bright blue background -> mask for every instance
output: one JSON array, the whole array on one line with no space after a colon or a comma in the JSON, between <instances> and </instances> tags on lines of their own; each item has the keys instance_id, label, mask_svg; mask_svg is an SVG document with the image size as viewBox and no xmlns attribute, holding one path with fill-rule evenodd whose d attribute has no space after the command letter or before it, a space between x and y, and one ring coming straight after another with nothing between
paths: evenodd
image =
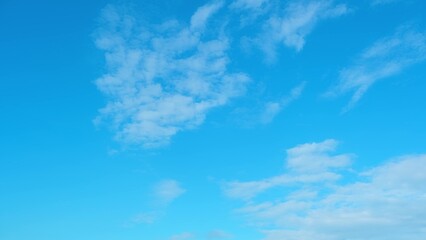
<instances>
[{"instance_id":1,"label":"bright blue background","mask_svg":"<svg viewBox=\"0 0 426 240\"><path fill-rule=\"evenodd\" d=\"M111 132L104 128L97 129L92 121L106 101L93 83L104 71L103 54L94 46L92 34L97 27L100 10L111 1L46 1L0 0L0 240L76 240L167 239L168 236L191 229L202 234L216 228L234 233L241 240L259 239L260 235L242 222L232 211L236 204L223 197L219 186L222 181L233 179L249 180L280 173L286 149L301 143L333 138L342 141L339 151L356 153L355 169L366 169L395 156L423 152L426 148L426 62L420 63L395 76L375 84L351 111L341 115L342 108L348 101L349 95L334 99L320 97L338 77L339 70L351 64L356 56L376 40L392 34L399 25L410 22L420 29L425 29L426 5L423 1L371 7L366 2L348 1L354 11L345 16L319 24L307 38L307 43L300 53L281 47L278 61L272 65L258 63L261 53L243 54L237 50L232 54L239 59L234 67L246 70L252 78L262 82L266 88L266 94L272 98L281 96L302 81L307 81L307 86L300 99L292 103L268 125L245 126L233 113L235 108L256 102L256 85L252 85L246 97L233 101L230 105L210 112L204 124L197 129L178 133L167 147L151 150L135 149L123 150L113 141ZM188 192L169 207L159 223L148 225L124 226L134 215L150 207L149 192L153 183L165 178L177 179ZM166 1L160 3L143 1L130 4L135 13L143 12L144 17L158 23L170 17L186 21L204 1ZM116 149L120 149L118 153L110 154Z\"/></svg>"}]
</instances>

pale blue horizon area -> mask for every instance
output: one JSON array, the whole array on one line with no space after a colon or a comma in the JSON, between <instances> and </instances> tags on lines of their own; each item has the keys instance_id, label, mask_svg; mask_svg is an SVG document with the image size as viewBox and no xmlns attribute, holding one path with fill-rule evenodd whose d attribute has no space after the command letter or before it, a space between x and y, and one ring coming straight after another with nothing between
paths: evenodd
<instances>
[{"instance_id":1,"label":"pale blue horizon area","mask_svg":"<svg viewBox=\"0 0 426 240\"><path fill-rule=\"evenodd\" d=\"M0 240L183 240L187 239L286 240L367 240L426 239L426 2L419 0L335 0L320 0L146 1L54 1L0 0ZM186 30L194 42L183 40L182 45L176 44ZM166 44L156 47L157 40ZM151 66L146 58L156 62Z\"/></svg>"}]
</instances>

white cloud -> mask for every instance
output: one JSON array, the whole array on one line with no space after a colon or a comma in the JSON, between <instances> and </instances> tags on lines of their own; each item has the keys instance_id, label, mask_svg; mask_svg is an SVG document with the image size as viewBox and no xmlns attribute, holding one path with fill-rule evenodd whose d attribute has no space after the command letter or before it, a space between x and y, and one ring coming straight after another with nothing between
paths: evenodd
<instances>
[{"instance_id":1,"label":"white cloud","mask_svg":"<svg viewBox=\"0 0 426 240\"><path fill-rule=\"evenodd\" d=\"M426 184L426 155L411 155L397 158L372 169L358 174L354 177L343 182L335 181L328 182L320 181L307 184L293 185L283 189L275 189L278 197L264 197L259 200L248 199L243 207L237 211L262 232L267 240L315 240L338 240L342 239L363 240L367 239L382 240L394 240L405 239L420 240L426 238ZM328 140L321 143L313 143L300 145L287 151L290 159L303 155L322 155L327 152L335 150L337 143L333 140ZM329 162L333 157L327 159L317 158L311 158L324 163L312 167L302 167L302 175L306 175L306 171L313 174L338 167L350 170L348 162L337 159L338 166ZM301 160L307 165L312 164L312 161ZM288 168L293 169L291 163ZM300 171L297 164L296 171Z\"/></svg>"},{"instance_id":2,"label":"white cloud","mask_svg":"<svg viewBox=\"0 0 426 240\"><path fill-rule=\"evenodd\" d=\"M132 226L138 224L153 224L159 217L159 216L163 214L160 212L153 211L149 212L146 212L140 213L132 218L130 222L124 225L128 226Z\"/></svg>"},{"instance_id":3,"label":"white cloud","mask_svg":"<svg viewBox=\"0 0 426 240\"><path fill-rule=\"evenodd\" d=\"M254 10L258 9L267 2L270 0L235 0L231 5L232 8L241 9L249 9Z\"/></svg>"},{"instance_id":4,"label":"white cloud","mask_svg":"<svg viewBox=\"0 0 426 240\"><path fill-rule=\"evenodd\" d=\"M293 1L288 4L282 12L282 14L272 16L263 24L263 33L257 38L257 43L267 56L268 60L273 61L276 56L276 45L283 44L288 47L296 49L296 51L300 51L304 47L307 35L311 33L314 28L320 21L340 16L346 14L348 10L347 6L342 4L338 5L334 4L333 1L323 0L316 1Z\"/></svg>"},{"instance_id":5,"label":"white cloud","mask_svg":"<svg viewBox=\"0 0 426 240\"><path fill-rule=\"evenodd\" d=\"M209 110L226 104L233 98L243 94L249 79L244 73L231 73L228 68L229 60L227 54L229 46L228 39L219 31L215 32L213 27L206 28L212 15L216 13L223 5L220 1L200 7L192 17L190 25L183 25L175 21L170 21L160 25L147 25L140 24L131 17L119 13L115 8L110 6L104 9L102 17L103 23L96 35L96 45L105 52L105 57L107 65L107 73L96 81L99 90L107 96L108 104L101 110L97 122L104 120L110 121L116 131L116 139L125 143L138 144L148 147L160 146L168 143L171 137L180 131L197 127L202 124Z\"/></svg>"},{"instance_id":6,"label":"white cloud","mask_svg":"<svg viewBox=\"0 0 426 240\"><path fill-rule=\"evenodd\" d=\"M223 6L223 1L218 1L220 2L216 2L209 4L205 5L201 7L195 12L191 18L191 30L196 31L204 30L205 27L209 18Z\"/></svg>"},{"instance_id":7,"label":"white cloud","mask_svg":"<svg viewBox=\"0 0 426 240\"><path fill-rule=\"evenodd\" d=\"M354 92L350 101L344 110L348 110L353 107L373 84L380 80L388 78L395 75L410 66L426 59L426 34L422 32L418 32L405 28L397 31L393 36L382 39L378 41L364 51L354 65L343 69L340 73L340 82L326 94L330 96L344 94L348 92Z\"/></svg>"},{"instance_id":8,"label":"white cloud","mask_svg":"<svg viewBox=\"0 0 426 240\"><path fill-rule=\"evenodd\" d=\"M156 222L165 215L170 204L186 192L186 191L177 180L167 179L158 182L153 186L152 193L152 207L146 211L140 213L133 217L123 225L130 227L140 224L152 224Z\"/></svg>"},{"instance_id":9,"label":"white cloud","mask_svg":"<svg viewBox=\"0 0 426 240\"><path fill-rule=\"evenodd\" d=\"M337 144L336 140L331 139L318 143L310 143L297 146L287 150L286 168L287 172L281 175L255 181L242 182L238 181L227 182L224 186L224 191L226 195L230 197L248 200L269 189L277 187L291 186L297 184L314 184L320 182L328 182L337 180L341 177L337 172L340 168L344 168L350 164L352 155L348 154L341 154L335 155L331 154L336 150Z\"/></svg>"},{"instance_id":10,"label":"white cloud","mask_svg":"<svg viewBox=\"0 0 426 240\"><path fill-rule=\"evenodd\" d=\"M175 180L163 180L155 185L154 190L154 194L156 198L160 203L167 204L171 203L174 200L186 192L186 190L181 187L179 183Z\"/></svg>"},{"instance_id":11,"label":"white cloud","mask_svg":"<svg viewBox=\"0 0 426 240\"><path fill-rule=\"evenodd\" d=\"M283 98L278 101L271 101L266 103L263 110L262 114L260 115L260 119L262 123L268 123L272 121L275 117L275 116L281 112L283 108L284 108L292 102L298 99L302 93L306 85L306 81L299 84L299 85L292 89L289 95Z\"/></svg>"},{"instance_id":12,"label":"white cloud","mask_svg":"<svg viewBox=\"0 0 426 240\"><path fill-rule=\"evenodd\" d=\"M324 172L334 168L341 168L345 167L349 165L351 161L351 155L345 154L331 156L329 153L335 151L338 144L337 140L331 139L318 143L313 143L303 144L287 150L287 168L300 173L313 173Z\"/></svg>"}]
</instances>

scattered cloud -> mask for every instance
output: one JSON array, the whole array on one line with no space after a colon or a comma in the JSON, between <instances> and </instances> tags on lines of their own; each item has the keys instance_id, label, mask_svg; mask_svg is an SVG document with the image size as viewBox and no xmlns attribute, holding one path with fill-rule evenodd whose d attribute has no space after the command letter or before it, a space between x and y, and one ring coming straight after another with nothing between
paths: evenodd
<instances>
[{"instance_id":1,"label":"scattered cloud","mask_svg":"<svg viewBox=\"0 0 426 240\"><path fill-rule=\"evenodd\" d=\"M175 180L164 180L160 182L155 185L154 190L154 194L157 201L163 204L169 204L177 198L186 192L186 190L181 187L179 183Z\"/></svg>"},{"instance_id":2,"label":"scattered cloud","mask_svg":"<svg viewBox=\"0 0 426 240\"><path fill-rule=\"evenodd\" d=\"M160 215L162 215L160 211L152 211L150 212L146 212L140 213L132 218L130 222L131 223L124 224L127 226L131 226L139 224L152 224L158 219Z\"/></svg>"},{"instance_id":3,"label":"scattered cloud","mask_svg":"<svg viewBox=\"0 0 426 240\"><path fill-rule=\"evenodd\" d=\"M215 2L208 4L207 4L201 7L192 15L191 20L191 30L196 31L202 31L204 30L209 19L213 15L223 6L223 2L221 1L217 1L219 2Z\"/></svg>"},{"instance_id":4,"label":"scattered cloud","mask_svg":"<svg viewBox=\"0 0 426 240\"><path fill-rule=\"evenodd\" d=\"M297 51L301 51L305 44L307 35L309 35L320 21L341 16L348 12L348 7L343 4L334 4L333 1L323 0L318 0L316 1L290 1L285 7L283 11L279 14L271 14L271 17L265 21L261 35L257 37L256 43L265 53L268 61L274 61L276 57L276 49L279 44L283 44L289 48L293 48Z\"/></svg>"},{"instance_id":5,"label":"scattered cloud","mask_svg":"<svg viewBox=\"0 0 426 240\"><path fill-rule=\"evenodd\" d=\"M306 81L299 84L299 85L292 89L289 95L283 98L278 101L271 101L266 103L263 110L262 114L260 116L260 121L265 124L271 122L275 117L278 114L287 106L292 102L298 99L302 93L306 85Z\"/></svg>"},{"instance_id":6,"label":"scattered cloud","mask_svg":"<svg viewBox=\"0 0 426 240\"><path fill-rule=\"evenodd\" d=\"M182 24L176 21L169 21L159 25L142 24L130 16L121 13L110 5L103 10L101 27L97 32L95 41L98 48L104 51L107 66L105 75L96 80L96 84L100 91L106 95L108 102L106 106L100 110L100 115L95 122L110 122L116 132L116 139L124 143L141 145L145 147L157 147L168 143L172 137L180 131L195 128L202 124L209 110L227 104L232 98L242 95L249 80L248 76L242 73L235 73L230 71L228 66L229 60L227 54L229 43L228 39L218 28L217 32L209 20L220 10L223 4L219 2L213 2L199 8L193 15L189 24Z\"/></svg>"},{"instance_id":7,"label":"scattered cloud","mask_svg":"<svg viewBox=\"0 0 426 240\"><path fill-rule=\"evenodd\" d=\"M276 181L274 186L281 185L285 188L275 189L278 197L266 197L255 199L245 198L245 205L237 211L248 219L247 220L261 231L267 240L297 240L301 239L308 240L368 239L389 240L407 239L420 240L426 238L426 210L424 206L426 202L426 187L424 183L426 179L426 155L410 155L396 158L367 171L361 172L344 181L337 181L339 178L322 181L305 182L296 185L291 181L283 182ZM288 175L300 175L304 176L339 170L351 172L349 155L340 155L330 156L330 152L335 150L337 143L334 139L318 143L312 143L300 145L287 151L287 167ZM234 186L228 185L226 190L235 191ZM253 181L264 184L267 180ZM343 178L347 175L339 175Z\"/></svg>"},{"instance_id":8,"label":"scattered cloud","mask_svg":"<svg viewBox=\"0 0 426 240\"><path fill-rule=\"evenodd\" d=\"M130 227L139 224L152 224L154 223L165 214L167 209L171 203L186 192L186 191L177 180L167 179L161 181L157 183L153 186L152 194L153 198L153 206L147 211L142 212L133 217L129 222L124 225Z\"/></svg>"},{"instance_id":9,"label":"scattered cloud","mask_svg":"<svg viewBox=\"0 0 426 240\"><path fill-rule=\"evenodd\" d=\"M347 166L351 163L351 159L352 155L348 154L332 155L330 153L335 151L338 145L337 141L333 139L329 139L319 143L311 143L303 144L287 150L287 168L294 172L301 173L318 173L327 172L332 169L337 169L342 168Z\"/></svg>"},{"instance_id":10,"label":"scattered cloud","mask_svg":"<svg viewBox=\"0 0 426 240\"><path fill-rule=\"evenodd\" d=\"M271 0L236 0L230 5L231 7L232 8L246 10L255 10L260 8L266 3Z\"/></svg>"},{"instance_id":11,"label":"scattered cloud","mask_svg":"<svg viewBox=\"0 0 426 240\"><path fill-rule=\"evenodd\" d=\"M346 68L341 71L338 84L331 89L326 95L331 96L341 95L350 92L354 92L350 101L344 110L346 111L350 109L357 103L370 87L378 81L388 78L397 74L408 67L414 64L426 60L426 33L414 31L407 28L401 28L392 36L379 40L361 54L355 64Z\"/></svg>"},{"instance_id":12,"label":"scattered cloud","mask_svg":"<svg viewBox=\"0 0 426 240\"><path fill-rule=\"evenodd\" d=\"M260 180L243 182L239 181L226 182L223 187L225 193L228 197L246 200L249 200L266 191L272 188L290 186L300 184L315 184L321 182L337 181L341 176L337 171L349 165L353 157L351 154L340 154L334 155L333 152L337 149L338 142L332 138L319 143L313 143L303 144L287 150L287 156L285 168L287 170L284 174Z\"/></svg>"}]
</instances>

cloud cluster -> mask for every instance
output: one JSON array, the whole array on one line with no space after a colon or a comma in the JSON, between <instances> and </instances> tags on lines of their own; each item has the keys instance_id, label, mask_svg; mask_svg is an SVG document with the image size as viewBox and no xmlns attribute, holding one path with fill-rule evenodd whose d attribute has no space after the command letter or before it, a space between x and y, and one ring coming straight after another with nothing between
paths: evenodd
<instances>
[{"instance_id":1,"label":"cloud cluster","mask_svg":"<svg viewBox=\"0 0 426 240\"><path fill-rule=\"evenodd\" d=\"M400 157L382 165L355 175L354 180L345 180L344 171L350 172L351 154L336 155L329 155L337 146L336 140L328 140L323 142L300 145L287 151L287 173L280 180L276 177L258 181L231 183L225 186L225 193L234 197L238 197L244 200L245 205L237 211L246 217L250 223L257 227L264 233L267 240L303 240L332 240L347 239L360 240L364 239L387 240L409 239L420 240L426 238L426 188L424 184L426 180L426 155L417 155ZM333 172L339 177L320 179L316 181L297 181L297 176L313 176ZM274 188L277 198L257 196L262 192L277 186L282 188ZM283 180L288 175L292 176ZM336 173L341 170L341 174Z\"/></svg>"},{"instance_id":2,"label":"cloud cluster","mask_svg":"<svg viewBox=\"0 0 426 240\"><path fill-rule=\"evenodd\" d=\"M115 138L121 143L140 145L147 148L165 145L180 131L196 128L203 123L208 113L213 109L227 104L234 98L243 95L250 80L249 75L231 70L229 52L232 46L227 27L228 15L255 15L259 23L247 27L256 32L250 36L240 36L261 49L265 54L268 61L274 61L277 54L277 48L281 45L301 51L305 44L306 38L321 21L345 15L349 10L345 4L338 4L331 0L278 1L274 0L234 0L228 4L224 1L213 1L197 9L187 23L172 20L159 24L146 24L108 5L103 11L101 19L102 23L95 35L96 46L105 53L106 73L96 80L97 87L107 98L107 104L100 111L95 123L106 122L115 130ZM351 100L344 110L350 109L376 81L393 76L409 66L426 59L426 33L403 28L392 36L378 41L362 53L354 64L341 70L338 81L326 95L335 97L353 91ZM299 97L304 87L303 83L292 91L291 96L265 103L257 121L268 124L288 104ZM220 16L216 22L211 20L216 16ZM254 32L243 28L242 32Z\"/></svg>"},{"instance_id":3,"label":"cloud cluster","mask_svg":"<svg viewBox=\"0 0 426 240\"><path fill-rule=\"evenodd\" d=\"M231 99L244 93L246 85L249 81L249 77L242 73L233 73L228 69L229 61L227 54L229 42L226 36L222 34L219 27L215 28L209 25L211 17L222 8L223 2L214 2L199 8L193 15L189 24L182 24L175 21L169 21L159 25L152 25L142 24L130 16L121 13L111 5L104 9L102 16L103 23L96 35L96 46L104 51L107 67L107 73L97 80L96 84L102 93L108 97L108 103L100 112L99 121L107 119L112 122L114 127L117 131L116 138L123 142L133 144L140 144L146 147L156 147L167 143L173 135L180 131L197 127L203 122L208 111L216 107L224 105Z\"/></svg>"},{"instance_id":4,"label":"cloud cluster","mask_svg":"<svg viewBox=\"0 0 426 240\"><path fill-rule=\"evenodd\" d=\"M327 95L340 95L349 92L354 92L350 101L344 110L347 110L354 106L372 85L380 80L388 78L397 74L408 67L414 64L426 60L426 33L411 30L406 27L398 30L393 36L387 37L377 41L373 45L362 52L355 64L344 69L340 73L340 80Z\"/></svg>"},{"instance_id":5,"label":"cloud cluster","mask_svg":"<svg viewBox=\"0 0 426 240\"><path fill-rule=\"evenodd\" d=\"M196 128L202 124L210 110L227 104L232 99L244 94L250 78L242 72L235 72L230 69L230 60L228 53L231 47L226 29L227 21L223 16L236 13L238 11L242 14L255 14L253 9L261 8L266 17L262 17L260 34L253 36L252 41L265 52L269 60L275 58L276 48L280 43L299 51L304 47L306 37L319 21L343 15L347 12L347 6L334 4L331 0L292 1L284 4L278 1L262 0L235 0L228 5L223 1L213 1L197 9L187 23L170 20L158 25L143 23L112 6L107 6L102 13L100 27L95 35L96 46L104 52L106 63L106 73L96 80L97 87L107 98L107 105L101 109L95 123L108 122L116 132L115 137L119 142L134 145L141 145L147 148L162 146L168 143L174 135L181 131ZM267 103L261 121L267 124L287 104L297 98L303 88L301 85L291 98ZM211 21L216 16L220 16L218 21ZM278 11L274 11L272 6L277 6Z\"/></svg>"}]
</instances>

